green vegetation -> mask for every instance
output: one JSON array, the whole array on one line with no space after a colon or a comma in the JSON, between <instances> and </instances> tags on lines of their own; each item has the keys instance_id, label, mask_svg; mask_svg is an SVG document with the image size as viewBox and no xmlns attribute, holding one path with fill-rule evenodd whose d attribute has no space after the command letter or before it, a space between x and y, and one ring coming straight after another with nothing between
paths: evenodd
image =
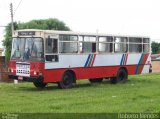
<instances>
[{"instance_id":1,"label":"green vegetation","mask_svg":"<svg viewBox=\"0 0 160 119\"><path fill-rule=\"evenodd\" d=\"M70 28L66 26L64 22L57 20L59 19L55 19L49 18L51 19L44 19L36 20L32 20L28 22L24 23L20 23L19 21L19 23L15 22L14 24L14 28L15 30L22 29L36 29L51 30L63 30L67 31L71 29ZM11 25L10 23L6 26L5 31L5 33L3 43L4 48L5 46L5 55L6 61L8 61L10 57L11 49L12 40L11 35L12 35L11 30Z\"/></svg>"},{"instance_id":2,"label":"green vegetation","mask_svg":"<svg viewBox=\"0 0 160 119\"><path fill-rule=\"evenodd\" d=\"M24 83L14 84L0 83L0 112L24 113L64 113L104 113L108 112L112 113L119 112L140 112L147 113L151 112L160 113L160 88L159 90L160 84L160 74L148 74L145 75L130 76L128 81L123 84L118 84L114 85L109 83L109 81L105 81L99 84L90 84L88 80L84 80L78 81L76 86L70 89L59 89L56 84L51 84L46 88L42 90L35 88L32 83Z\"/></svg>"},{"instance_id":3,"label":"green vegetation","mask_svg":"<svg viewBox=\"0 0 160 119\"><path fill-rule=\"evenodd\" d=\"M154 41L151 43L152 53L152 54L156 54L160 53L160 43Z\"/></svg>"}]
</instances>

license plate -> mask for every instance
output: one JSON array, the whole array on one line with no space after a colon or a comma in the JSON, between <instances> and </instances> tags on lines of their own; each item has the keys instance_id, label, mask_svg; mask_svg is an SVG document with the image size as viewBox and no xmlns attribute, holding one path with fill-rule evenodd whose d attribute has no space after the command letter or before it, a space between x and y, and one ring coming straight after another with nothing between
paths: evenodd
<instances>
[{"instance_id":1,"label":"license plate","mask_svg":"<svg viewBox=\"0 0 160 119\"><path fill-rule=\"evenodd\" d=\"M19 80L23 80L23 77L19 76L18 79Z\"/></svg>"}]
</instances>

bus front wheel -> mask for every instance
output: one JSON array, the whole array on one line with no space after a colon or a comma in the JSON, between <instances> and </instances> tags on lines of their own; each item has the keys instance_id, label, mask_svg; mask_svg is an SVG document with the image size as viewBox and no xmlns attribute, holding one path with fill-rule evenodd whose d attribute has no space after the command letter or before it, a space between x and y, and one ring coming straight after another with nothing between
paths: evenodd
<instances>
[{"instance_id":1,"label":"bus front wheel","mask_svg":"<svg viewBox=\"0 0 160 119\"><path fill-rule=\"evenodd\" d=\"M70 72L68 71L64 73L62 77L62 79L59 83L58 81L58 87L62 89L69 88L73 86L74 80L74 75Z\"/></svg>"},{"instance_id":2,"label":"bus front wheel","mask_svg":"<svg viewBox=\"0 0 160 119\"><path fill-rule=\"evenodd\" d=\"M115 77L111 77L110 79L112 84L113 83L114 84L122 82L123 83L127 80L128 76L128 75L127 71L123 68L120 68L117 73L117 76Z\"/></svg>"},{"instance_id":3,"label":"bus front wheel","mask_svg":"<svg viewBox=\"0 0 160 119\"><path fill-rule=\"evenodd\" d=\"M40 81L36 81L38 82L33 82L34 86L38 88L44 88L47 84L48 83L44 83Z\"/></svg>"}]
</instances>

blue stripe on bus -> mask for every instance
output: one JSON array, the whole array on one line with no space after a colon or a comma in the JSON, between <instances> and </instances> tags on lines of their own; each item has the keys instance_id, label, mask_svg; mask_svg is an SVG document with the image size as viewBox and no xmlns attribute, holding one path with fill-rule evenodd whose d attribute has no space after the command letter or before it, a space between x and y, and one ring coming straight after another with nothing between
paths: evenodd
<instances>
[{"instance_id":1,"label":"blue stripe on bus","mask_svg":"<svg viewBox=\"0 0 160 119\"><path fill-rule=\"evenodd\" d=\"M85 67L87 67L88 62L90 58L91 54L89 54L86 62L84 66Z\"/></svg>"},{"instance_id":2,"label":"blue stripe on bus","mask_svg":"<svg viewBox=\"0 0 160 119\"><path fill-rule=\"evenodd\" d=\"M89 61L87 67L90 67L93 57L93 55L92 53Z\"/></svg>"},{"instance_id":3,"label":"blue stripe on bus","mask_svg":"<svg viewBox=\"0 0 160 119\"><path fill-rule=\"evenodd\" d=\"M120 65L124 65L121 63L123 63L124 55L123 53L121 60Z\"/></svg>"}]
</instances>

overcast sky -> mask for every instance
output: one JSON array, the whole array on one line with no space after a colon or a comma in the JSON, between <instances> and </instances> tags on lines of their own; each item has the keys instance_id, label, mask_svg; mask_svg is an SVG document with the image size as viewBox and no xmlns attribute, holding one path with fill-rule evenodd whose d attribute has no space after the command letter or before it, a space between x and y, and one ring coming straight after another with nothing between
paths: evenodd
<instances>
[{"instance_id":1,"label":"overcast sky","mask_svg":"<svg viewBox=\"0 0 160 119\"><path fill-rule=\"evenodd\" d=\"M152 39L160 39L160 0L22 0L0 0L0 26L7 25L11 21L10 16L10 10L9 5L12 1L14 12L15 12L14 17L14 21L26 22L34 19L57 18L65 22L67 26L69 26L73 31L88 32L96 32L97 29L101 33L114 34L133 35L137 35L148 36ZM4 28L0 27L0 43L3 38L3 34ZM21 3L17 10L16 9L20 1Z\"/></svg>"}]
</instances>

